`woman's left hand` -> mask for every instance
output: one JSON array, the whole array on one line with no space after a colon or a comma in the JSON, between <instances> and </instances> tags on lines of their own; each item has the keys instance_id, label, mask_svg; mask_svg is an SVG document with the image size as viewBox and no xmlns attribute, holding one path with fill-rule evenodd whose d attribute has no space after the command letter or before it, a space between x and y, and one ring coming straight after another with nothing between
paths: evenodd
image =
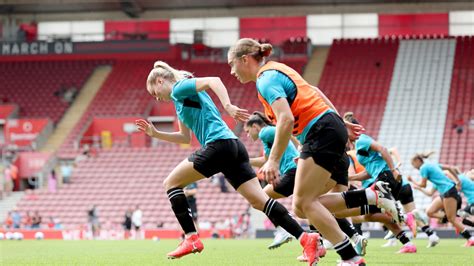
<instances>
[{"instance_id":1,"label":"woman's left hand","mask_svg":"<svg viewBox=\"0 0 474 266\"><path fill-rule=\"evenodd\" d=\"M236 120L240 122L245 122L249 119L250 115L246 109L242 109L234 105L230 104L224 107L228 114Z\"/></svg>"}]
</instances>

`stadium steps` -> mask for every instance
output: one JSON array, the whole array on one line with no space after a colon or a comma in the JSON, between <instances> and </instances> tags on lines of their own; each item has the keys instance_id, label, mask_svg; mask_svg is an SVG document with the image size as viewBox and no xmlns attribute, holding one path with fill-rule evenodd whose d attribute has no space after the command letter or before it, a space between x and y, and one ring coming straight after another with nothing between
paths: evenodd
<instances>
[{"instance_id":1,"label":"stadium steps","mask_svg":"<svg viewBox=\"0 0 474 266\"><path fill-rule=\"evenodd\" d=\"M99 66L94 71L87 81L74 102L58 124L52 136L48 140L45 146L40 150L46 152L55 152L65 140L68 135L74 127L79 121L83 114L86 110L105 81L112 70L112 66Z\"/></svg>"},{"instance_id":2,"label":"stadium steps","mask_svg":"<svg viewBox=\"0 0 474 266\"><path fill-rule=\"evenodd\" d=\"M443 143L441 151L441 162L445 164L456 165L460 167L463 172L474 167L474 126L472 125L474 116L474 36L466 36L464 37L457 37L456 42L456 52L452 78L447 117L445 126ZM465 126L462 134L458 134L453 127L456 121L461 118L464 120Z\"/></svg>"},{"instance_id":3,"label":"stadium steps","mask_svg":"<svg viewBox=\"0 0 474 266\"><path fill-rule=\"evenodd\" d=\"M401 40L398 52L387 101L378 139L380 143L387 147L397 146L403 162L401 169L404 175L419 175L410 164L410 159L415 153L433 150L437 152L433 159L439 160L439 152L441 148L447 112L456 43L456 39L439 39L435 40ZM420 195L415 191L416 202L422 207L426 207L430 203L430 199Z\"/></svg>"},{"instance_id":4,"label":"stadium steps","mask_svg":"<svg viewBox=\"0 0 474 266\"><path fill-rule=\"evenodd\" d=\"M350 39L334 40L329 52L325 65L323 73L319 82L318 86L328 97L336 107L341 114L348 111L354 112L360 123L364 125L367 133L372 136L377 137L382 119L389 90L398 49L399 42L398 39Z\"/></svg>"},{"instance_id":5,"label":"stadium steps","mask_svg":"<svg viewBox=\"0 0 474 266\"><path fill-rule=\"evenodd\" d=\"M318 47L314 49L312 55L307 64L303 75L304 79L310 83L310 84L315 86L318 84L322 74L329 52L330 48L328 47Z\"/></svg>"},{"instance_id":6,"label":"stadium steps","mask_svg":"<svg viewBox=\"0 0 474 266\"><path fill-rule=\"evenodd\" d=\"M24 195L24 192L12 192L12 194L11 195L0 200L0 221L2 224L5 220L8 212L14 209L14 208Z\"/></svg>"}]
</instances>

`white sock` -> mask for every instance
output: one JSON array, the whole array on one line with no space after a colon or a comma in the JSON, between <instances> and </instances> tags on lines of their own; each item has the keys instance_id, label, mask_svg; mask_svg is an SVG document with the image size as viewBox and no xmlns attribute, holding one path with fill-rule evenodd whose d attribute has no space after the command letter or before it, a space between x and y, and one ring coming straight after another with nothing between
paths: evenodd
<instances>
[{"instance_id":1,"label":"white sock","mask_svg":"<svg viewBox=\"0 0 474 266\"><path fill-rule=\"evenodd\" d=\"M404 246L412 245L414 244L410 241L406 243L405 242Z\"/></svg>"},{"instance_id":2,"label":"white sock","mask_svg":"<svg viewBox=\"0 0 474 266\"><path fill-rule=\"evenodd\" d=\"M370 188L365 189L365 191L367 199L368 205L376 205L377 194L369 187Z\"/></svg>"},{"instance_id":3,"label":"white sock","mask_svg":"<svg viewBox=\"0 0 474 266\"><path fill-rule=\"evenodd\" d=\"M191 232L186 234L185 233L185 237L186 239L194 235L197 235L197 232Z\"/></svg>"}]
</instances>

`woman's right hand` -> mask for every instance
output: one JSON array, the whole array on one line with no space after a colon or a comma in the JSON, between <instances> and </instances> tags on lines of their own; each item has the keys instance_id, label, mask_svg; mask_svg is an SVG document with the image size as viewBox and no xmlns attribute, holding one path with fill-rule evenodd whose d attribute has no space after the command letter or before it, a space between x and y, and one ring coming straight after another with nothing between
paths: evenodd
<instances>
[{"instance_id":1,"label":"woman's right hand","mask_svg":"<svg viewBox=\"0 0 474 266\"><path fill-rule=\"evenodd\" d=\"M225 109L228 114L236 120L241 122L245 122L249 119L250 115L246 109L242 109L234 105L230 104L229 104L225 106Z\"/></svg>"},{"instance_id":2,"label":"woman's right hand","mask_svg":"<svg viewBox=\"0 0 474 266\"><path fill-rule=\"evenodd\" d=\"M147 134L148 136L153 137L153 135L156 130L156 128L149 122L143 119L138 119L140 120L136 120L135 123L137 126L139 131L141 131Z\"/></svg>"}]
</instances>

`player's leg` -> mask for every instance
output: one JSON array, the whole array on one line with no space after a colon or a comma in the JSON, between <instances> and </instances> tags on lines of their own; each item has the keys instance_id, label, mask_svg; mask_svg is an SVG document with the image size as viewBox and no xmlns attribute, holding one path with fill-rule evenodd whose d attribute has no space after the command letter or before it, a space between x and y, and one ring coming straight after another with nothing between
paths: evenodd
<instances>
[{"instance_id":1,"label":"player's leg","mask_svg":"<svg viewBox=\"0 0 474 266\"><path fill-rule=\"evenodd\" d=\"M191 183L206 177L194 169L193 163L187 159L185 159L170 173L163 183L171 204L172 209L185 234L185 239L178 247L175 251L168 253L168 257L173 259L182 257L188 254L202 251L203 247L202 243L199 239L195 225L190 212L190 207L183 190L183 187Z\"/></svg>"}]
</instances>

